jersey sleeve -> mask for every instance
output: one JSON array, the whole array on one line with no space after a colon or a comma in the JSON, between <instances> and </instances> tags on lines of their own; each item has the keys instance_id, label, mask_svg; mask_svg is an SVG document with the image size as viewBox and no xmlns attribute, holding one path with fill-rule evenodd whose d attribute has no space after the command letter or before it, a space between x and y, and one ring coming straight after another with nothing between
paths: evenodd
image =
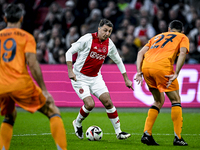
<instances>
[{"instance_id":1,"label":"jersey sleeve","mask_svg":"<svg viewBox=\"0 0 200 150\"><path fill-rule=\"evenodd\" d=\"M145 46L150 47L151 43L151 38L148 42L148 43L145 44Z\"/></svg>"},{"instance_id":2,"label":"jersey sleeve","mask_svg":"<svg viewBox=\"0 0 200 150\"><path fill-rule=\"evenodd\" d=\"M25 53L29 52L32 53L36 53L36 44L35 40L33 36L29 34L27 34L27 39L24 51Z\"/></svg>"},{"instance_id":3,"label":"jersey sleeve","mask_svg":"<svg viewBox=\"0 0 200 150\"><path fill-rule=\"evenodd\" d=\"M66 61L72 61L72 55L78 52L79 51L80 51L84 50L87 45L87 41L91 40L92 36L91 34L87 34L78 39L78 41L72 44L72 46L70 47L66 53Z\"/></svg>"},{"instance_id":4,"label":"jersey sleeve","mask_svg":"<svg viewBox=\"0 0 200 150\"><path fill-rule=\"evenodd\" d=\"M188 37L184 36L181 42L180 43L180 48L183 47L185 47L187 49L187 53L189 53L189 41Z\"/></svg>"},{"instance_id":5,"label":"jersey sleeve","mask_svg":"<svg viewBox=\"0 0 200 150\"><path fill-rule=\"evenodd\" d=\"M108 55L117 65L119 69L122 74L126 72L126 70L121 58L119 55L118 51L117 50L117 49L112 41L112 40L109 39L109 45L110 47Z\"/></svg>"}]
</instances>

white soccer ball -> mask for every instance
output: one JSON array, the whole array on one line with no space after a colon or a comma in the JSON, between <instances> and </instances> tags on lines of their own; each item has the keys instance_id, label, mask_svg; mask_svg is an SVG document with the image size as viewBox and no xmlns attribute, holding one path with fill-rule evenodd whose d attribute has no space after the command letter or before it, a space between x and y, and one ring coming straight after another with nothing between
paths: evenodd
<instances>
[{"instance_id":1,"label":"white soccer ball","mask_svg":"<svg viewBox=\"0 0 200 150\"><path fill-rule=\"evenodd\" d=\"M96 126L91 126L87 129L86 134L86 138L90 141L97 141L101 140L103 136L103 132L100 127Z\"/></svg>"}]
</instances>

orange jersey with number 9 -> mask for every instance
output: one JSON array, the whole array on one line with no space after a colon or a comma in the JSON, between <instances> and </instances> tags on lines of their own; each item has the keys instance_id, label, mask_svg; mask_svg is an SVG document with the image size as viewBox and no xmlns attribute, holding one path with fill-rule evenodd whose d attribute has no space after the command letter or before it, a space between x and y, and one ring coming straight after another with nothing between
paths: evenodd
<instances>
[{"instance_id":1,"label":"orange jersey with number 9","mask_svg":"<svg viewBox=\"0 0 200 150\"><path fill-rule=\"evenodd\" d=\"M187 48L187 54L189 51L189 39L184 34L176 32L164 32L166 33L162 33L150 39L148 43L144 46L148 46L149 48L149 50L145 53L144 58L145 56L143 63L142 68L149 68L161 70L172 71L173 69L173 65L176 58L179 54L180 53L179 50L182 46L183 47Z\"/></svg>"},{"instance_id":2,"label":"orange jersey with number 9","mask_svg":"<svg viewBox=\"0 0 200 150\"><path fill-rule=\"evenodd\" d=\"M0 94L10 92L15 90L19 90L23 88L25 88L28 83L32 82L32 80L27 70L27 67L25 57L25 53L27 52L36 53L36 44L35 40L33 36L27 32L21 29L15 28L7 28L0 31Z\"/></svg>"}]
</instances>

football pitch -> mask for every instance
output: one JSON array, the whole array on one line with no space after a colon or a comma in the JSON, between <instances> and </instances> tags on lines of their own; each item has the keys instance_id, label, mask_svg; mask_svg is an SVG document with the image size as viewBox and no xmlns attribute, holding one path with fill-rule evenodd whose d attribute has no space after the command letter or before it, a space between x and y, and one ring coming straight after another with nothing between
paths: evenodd
<instances>
[{"instance_id":1,"label":"football pitch","mask_svg":"<svg viewBox=\"0 0 200 150\"><path fill-rule=\"evenodd\" d=\"M131 133L131 137L125 140L119 140L117 139L112 125L106 114L105 109L101 108L95 108L90 114L84 121L83 124L84 138L82 141L75 136L73 127L72 122L76 117L80 108L61 108L61 113L64 123L66 131L67 137L68 150L180 150L200 150L200 108L196 109L191 109L183 108L183 125L182 136L189 146L183 147L173 146L174 133L173 132L173 124L171 120L170 108L162 108L160 113L154 125L153 130L153 136L156 141L161 145L159 146L149 146L142 144L140 140L143 132L144 123L147 115L148 108L126 108L117 108L120 119L121 125L121 129L126 132ZM11 145L10 150L56 150L56 147L50 133L49 121L48 118L38 112L32 114L22 110L18 109L17 119L15 123ZM85 137L85 133L87 128L92 125L96 125L100 127L103 131L103 137L101 141L88 141ZM0 120L2 123L3 118L1 115Z\"/></svg>"}]
</instances>

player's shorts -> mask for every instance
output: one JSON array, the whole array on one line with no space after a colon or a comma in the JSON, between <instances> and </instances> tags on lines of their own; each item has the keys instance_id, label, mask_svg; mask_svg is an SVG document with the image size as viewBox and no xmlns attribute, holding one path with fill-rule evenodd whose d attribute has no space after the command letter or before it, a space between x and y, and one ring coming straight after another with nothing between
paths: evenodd
<instances>
[{"instance_id":1,"label":"player's shorts","mask_svg":"<svg viewBox=\"0 0 200 150\"><path fill-rule=\"evenodd\" d=\"M11 114L14 110L15 108L15 104L17 104L22 108L32 113L33 113L39 109L46 103L46 99L42 93L42 90L32 82L32 84L31 84L24 89L20 90L18 90L11 92L3 94L0 95L0 99L1 115Z\"/></svg>"},{"instance_id":2,"label":"player's shorts","mask_svg":"<svg viewBox=\"0 0 200 150\"><path fill-rule=\"evenodd\" d=\"M77 81L71 80L72 85L75 91L79 97L79 98L83 100L85 98L89 96L91 96L91 94L97 97L98 99L100 96L100 95L106 92L108 92L107 86L106 86L104 81L103 80L102 75L99 75L95 77L90 77L86 76L81 73L77 72L75 72Z\"/></svg>"},{"instance_id":3,"label":"player's shorts","mask_svg":"<svg viewBox=\"0 0 200 150\"><path fill-rule=\"evenodd\" d=\"M179 90L179 86L178 81L177 79L174 80L171 85L167 88L166 87L167 83L169 79L170 78L166 78L165 75L170 75L175 73L173 71L169 72L170 71L165 71L154 69L150 69L144 68L146 69L142 69L143 74L145 81L147 84L149 88L153 88L157 89L161 92L167 92Z\"/></svg>"}]
</instances>

